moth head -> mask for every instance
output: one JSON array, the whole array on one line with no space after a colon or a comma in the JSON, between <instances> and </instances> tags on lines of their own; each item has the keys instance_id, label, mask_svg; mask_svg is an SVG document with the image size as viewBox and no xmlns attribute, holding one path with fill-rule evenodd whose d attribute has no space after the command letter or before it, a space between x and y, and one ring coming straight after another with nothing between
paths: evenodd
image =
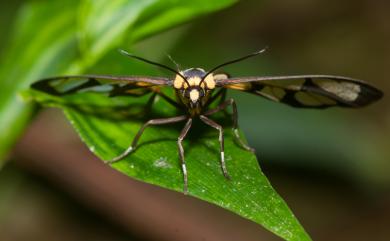
<instances>
[{"instance_id":1,"label":"moth head","mask_svg":"<svg viewBox=\"0 0 390 241\"><path fill-rule=\"evenodd\" d=\"M203 89L204 91L209 90L211 90L215 88L215 80L212 73L207 74L203 69L199 68L191 68L180 72L180 76L178 73L173 81L173 85L175 89L187 89L193 87L199 87Z\"/></svg>"}]
</instances>

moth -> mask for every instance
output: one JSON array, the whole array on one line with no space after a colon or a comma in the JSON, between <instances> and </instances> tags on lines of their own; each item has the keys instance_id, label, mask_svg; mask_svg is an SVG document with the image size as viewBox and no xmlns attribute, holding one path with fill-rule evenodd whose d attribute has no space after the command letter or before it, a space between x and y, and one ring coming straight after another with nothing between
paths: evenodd
<instances>
[{"instance_id":1,"label":"moth","mask_svg":"<svg viewBox=\"0 0 390 241\"><path fill-rule=\"evenodd\" d=\"M194 118L198 118L203 122L219 132L220 163L223 175L228 179L230 179L226 166L224 154L224 131L222 126L211 119L210 116L231 106L232 110L233 130L234 138L244 150L255 151L240 138L238 127L238 118L236 102L231 98L226 99L226 90L230 89L242 91L260 96L266 99L301 108L314 108L321 109L336 106L355 108L365 106L380 99L383 94L380 90L361 80L341 76L325 75L262 76L232 77L224 73L216 73L220 68L260 54L264 49L245 56L226 62L215 67L208 71L200 68L191 68L184 70L174 69L168 66L139 57L122 50L119 51L124 55L165 69L175 74L173 78L158 77L91 75L62 76L43 79L32 84L32 88L53 95L59 96L88 91L95 91L107 94L112 97L126 95L133 96L145 95L149 93L160 96L170 104L181 110L183 114L178 116L168 118L152 119L143 124L126 150L106 163L113 163L122 159L134 151L140 138L147 127L155 125L162 125L180 122L185 122L177 141L179 156L183 177L184 193L188 193L188 177L183 147L182 143L191 127ZM161 91L163 87L173 88L176 96L172 98ZM215 108L210 107L212 103L218 104Z\"/></svg>"}]
</instances>

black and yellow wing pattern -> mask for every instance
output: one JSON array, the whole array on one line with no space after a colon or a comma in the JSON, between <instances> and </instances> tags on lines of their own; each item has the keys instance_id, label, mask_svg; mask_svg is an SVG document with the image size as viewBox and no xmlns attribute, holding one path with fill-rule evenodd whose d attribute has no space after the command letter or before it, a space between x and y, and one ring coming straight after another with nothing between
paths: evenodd
<instances>
[{"instance_id":1,"label":"black and yellow wing pattern","mask_svg":"<svg viewBox=\"0 0 390 241\"><path fill-rule=\"evenodd\" d=\"M325 108L333 106L354 107L359 107L367 105L380 99L383 95L381 91L365 82L361 80L346 77L329 75L297 75L293 76L281 76L247 77L242 77L221 79L217 81L216 85L220 87L244 91L261 96L273 101L284 103L290 106L308 108Z\"/></svg>"},{"instance_id":2,"label":"black and yellow wing pattern","mask_svg":"<svg viewBox=\"0 0 390 241\"><path fill-rule=\"evenodd\" d=\"M148 93L158 86L172 86L172 81L167 78L157 77L127 76L92 75L76 75L74 76L63 76L44 79L34 83L30 86L34 89L45 92L49 94L58 96L86 92L97 92L107 94L111 96L131 95L138 96Z\"/></svg>"}]
</instances>

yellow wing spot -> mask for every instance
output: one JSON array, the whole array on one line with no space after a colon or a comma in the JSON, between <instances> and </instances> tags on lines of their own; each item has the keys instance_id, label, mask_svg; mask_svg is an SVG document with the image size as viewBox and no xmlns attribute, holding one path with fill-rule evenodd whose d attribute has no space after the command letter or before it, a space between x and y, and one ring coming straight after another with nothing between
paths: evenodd
<instances>
[{"instance_id":1,"label":"yellow wing spot","mask_svg":"<svg viewBox=\"0 0 390 241\"><path fill-rule=\"evenodd\" d=\"M294 96L297 101L303 105L308 106L320 106L322 103L312 96L307 94L308 93L301 92L297 92Z\"/></svg>"},{"instance_id":2,"label":"yellow wing spot","mask_svg":"<svg viewBox=\"0 0 390 241\"><path fill-rule=\"evenodd\" d=\"M281 99L283 98L286 94L285 90L281 89L282 88L273 87L271 90L273 95L280 100Z\"/></svg>"},{"instance_id":3,"label":"yellow wing spot","mask_svg":"<svg viewBox=\"0 0 390 241\"><path fill-rule=\"evenodd\" d=\"M343 99L349 101L355 101L358 97L361 90L360 86L356 84L347 82L339 82L339 83L335 81L331 82L327 81L319 81L315 82L319 87L329 92L334 94Z\"/></svg>"},{"instance_id":4,"label":"yellow wing spot","mask_svg":"<svg viewBox=\"0 0 390 241\"><path fill-rule=\"evenodd\" d=\"M209 89L214 89L215 87L215 82L213 74L209 73L211 74L207 75L204 81L206 83L206 87Z\"/></svg>"},{"instance_id":5,"label":"yellow wing spot","mask_svg":"<svg viewBox=\"0 0 390 241\"><path fill-rule=\"evenodd\" d=\"M146 82L136 82L135 84L136 86L145 87L151 86L151 84Z\"/></svg>"},{"instance_id":6,"label":"yellow wing spot","mask_svg":"<svg viewBox=\"0 0 390 241\"><path fill-rule=\"evenodd\" d=\"M180 75L176 75L176 76L173 83L174 88L178 89L182 88L185 82L185 81Z\"/></svg>"},{"instance_id":7,"label":"yellow wing spot","mask_svg":"<svg viewBox=\"0 0 390 241\"><path fill-rule=\"evenodd\" d=\"M233 84L225 85L225 88L227 88L239 90L245 91L246 90L250 90L251 88L251 84L249 83L235 83L237 84Z\"/></svg>"},{"instance_id":8,"label":"yellow wing spot","mask_svg":"<svg viewBox=\"0 0 390 241\"><path fill-rule=\"evenodd\" d=\"M198 90L194 89L190 91L190 98L193 103L197 102L199 98L199 94Z\"/></svg>"},{"instance_id":9,"label":"yellow wing spot","mask_svg":"<svg viewBox=\"0 0 390 241\"><path fill-rule=\"evenodd\" d=\"M229 78L227 74L221 73L213 75L214 80L216 81L223 80Z\"/></svg>"}]
</instances>

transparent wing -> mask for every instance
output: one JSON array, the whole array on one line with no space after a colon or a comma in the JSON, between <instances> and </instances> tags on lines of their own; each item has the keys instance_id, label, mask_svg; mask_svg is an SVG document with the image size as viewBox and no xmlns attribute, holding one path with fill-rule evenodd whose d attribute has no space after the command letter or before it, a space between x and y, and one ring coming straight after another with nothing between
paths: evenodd
<instances>
[{"instance_id":1,"label":"transparent wing","mask_svg":"<svg viewBox=\"0 0 390 241\"><path fill-rule=\"evenodd\" d=\"M78 76L62 76L43 79L32 84L31 87L34 89L58 96L84 92L96 92L105 93L110 96L127 95L141 95L150 91L153 87L160 86L172 86L172 81L166 78L158 77L125 76L88 75L80 75Z\"/></svg>"},{"instance_id":2,"label":"transparent wing","mask_svg":"<svg viewBox=\"0 0 390 241\"><path fill-rule=\"evenodd\" d=\"M355 107L359 107L367 105L380 99L384 95L380 90L363 81L346 77L327 75L299 75L295 76L247 77L229 78L217 80L217 86L220 87L234 89L243 91L258 95L274 101L284 103L294 107L313 108L325 108L333 106Z\"/></svg>"}]
</instances>

